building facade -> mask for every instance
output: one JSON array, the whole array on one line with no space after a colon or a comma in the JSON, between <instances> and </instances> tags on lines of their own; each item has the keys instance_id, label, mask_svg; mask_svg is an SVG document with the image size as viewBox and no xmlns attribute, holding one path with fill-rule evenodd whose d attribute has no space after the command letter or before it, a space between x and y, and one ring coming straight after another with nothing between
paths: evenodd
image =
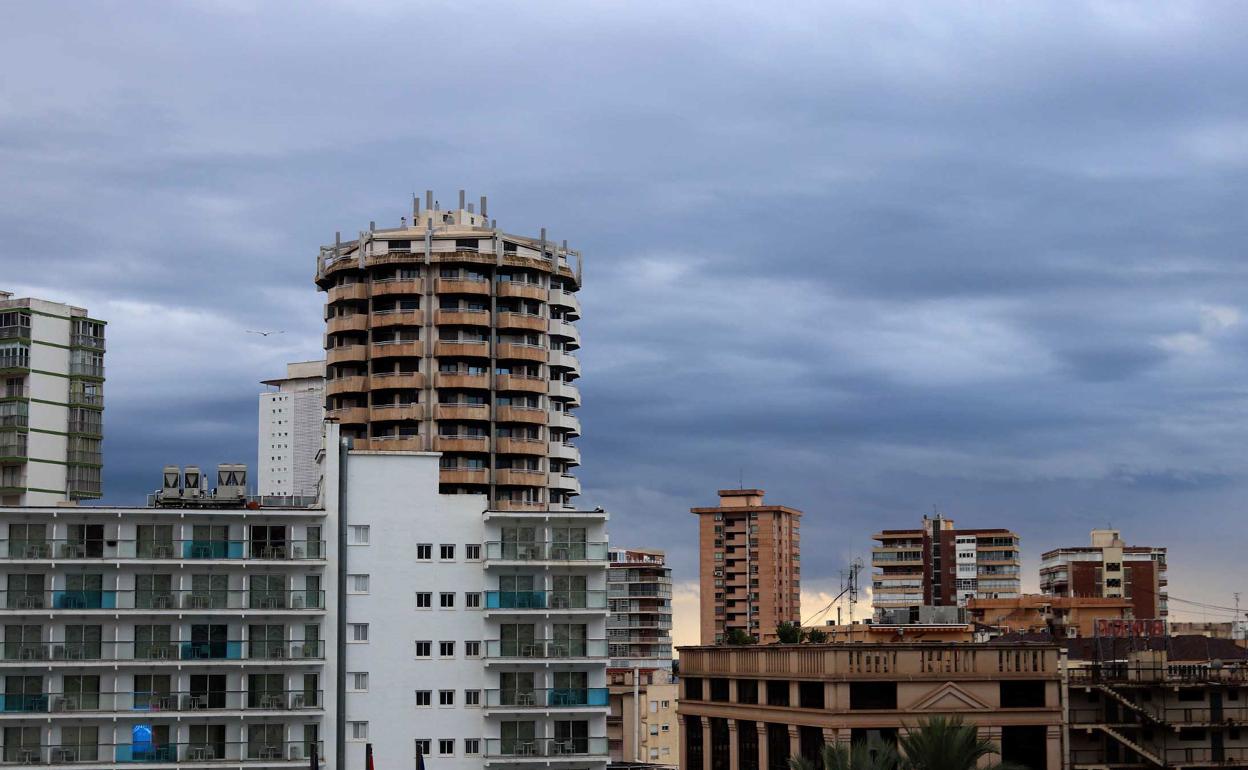
<instances>
[{"instance_id":1,"label":"building facade","mask_svg":"<svg viewBox=\"0 0 1248 770\"><path fill-rule=\"evenodd\" d=\"M436 453L354 450L347 453L344 645L346 768L364 770L364 745L371 741L379 766L414 767L418 751L439 767L498 768L542 765L568 769L604 768L607 762L607 514L600 511L489 511L486 495L439 494L439 459Z\"/></svg>"},{"instance_id":2,"label":"building facade","mask_svg":"<svg viewBox=\"0 0 1248 770\"><path fill-rule=\"evenodd\" d=\"M1021 595L1019 536L1008 529L955 529L953 521L938 514L933 517L924 516L922 528L913 530L885 530L872 536L879 543L872 550L873 582L873 605L876 610L911 608L914 612L921 606L965 606L969 598L1013 598Z\"/></svg>"},{"instance_id":3,"label":"building facade","mask_svg":"<svg viewBox=\"0 0 1248 770\"><path fill-rule=\"evenodd\" d=\"M1127 599L1132 605L1134 617L1140 619L1164 618L1168 615L1166 549L1161 547L1127 546L1117 529L1092 530L1090 546L1060 548L1043 553L1040 574L1041 593L1054 596L1120 598Z\"/></svg>"},{"instance_id":4,"label":"building facade","mask_svg":"<svg viewBox=\"0 0 1248 770\"><path fill-rule=\"evenodd\" d=\"M286 377L262 382L274 390L259 394L259 409L257 494L263 497L275 496L316 498L321 472L317 457L323 446L325 361L288 363Z\"/></svg>"},{"instance_id":5,"label":"building facade","mask_svg":"<svg viewBox=\"0 0 1248 770\"><path fill-rule=\"evenodd\" d=\"M718 491L720 506L691 508L699 519L699 545L700 631L702 644L718 644L734 631L741 631L763 642L777 640L775 629L782 622L800 623L800 511L792 508L764 504L764 489L729 489Z\"/></svg>"},{"instance_id":6,"label":"building facade","mask_svg":"<svg viewBox=\"0 0 1248 770\"><path fill-rule=\"evenodd\" d=\"M932 643L680 647L682 694L677 711L682 722L681 769L686 770L786 770L790 756L817 759L821 747L826 744L892 744L927 717L958 715L999 746L1002 760L1017 762L1033 770L1062 769L1062 682L1058 647L1050 643Z\"/></svg>"},{"instance_id":7,"label":"building facade","mask_svg":"<svg viewBox=\"0 0 1248 770\"><path fill-rule=\"evenodd\" d=\"M677 716L679 685L669 669L660 669L645 671L638 669L609 669L608 675L611 706L607 724L610 757L613 764L643 763L668 767L679 766L679 722Z\"/></svg>"},{"instance_id":8,"label":"building facade","mask_svg":"<svg viewBox=\"0 0 1248 770\"><path fill-rule=\"evenodd\" d=\"M89 317L85 309L33 298L14 298L9 292L0 292L0 504L10 506L50 506L67 501L96 499L101 496L105 322Z\"/></svg>"},{"instance_id":9,"label":"building facade","mask_svg":"<svg viewBox=\"0 0 1248 770\"><path fill-rule=\"evenodd\" d=\"M0 507L0 610L4 635L0 663L3 687L0 733L5 764L118 768L144 764L220 763L261 768L305 765L313 748L322 756L335 742L334 700L335 598L336 520L333 508L218 507L200 497L198 481L186 486L194 507ZM182 495L182 476L174 469L161 492Z\"/></svg>"},{"instance_id":10,"label":"building facade","mask_svg":"<svg viewBox=\"0 0 1248 770\"><path fill-rule=\"evenodd\" d=\"M665 554L662 550L613 548L609 553L608 586L609 615L607 625L611 669L671 669L673 652L671 635L672 623L672 586L671 569L665 565Z\"/></svg>"},{"instance_id":11,"label":"building facade","mask_svg":"<svg viewBox=\"0 0 1248 770\"><path fill-rule=\"evenodd\" d=\"M459 207L444 211L427 192L424 210L414 200L410 224L404 216L397 227L377 229L373 224L356 239L323 247L317 261L317 286L326 293L326 412L361 449L442 451L440 482L443 493L486 494L495 510L571 509L581 486L572 472L581 460L573 441L581 432L577 417L580 333L574 323L580 318L581 255L547 239L506 234L487 218L484 196L477 212L460 191Z\"/></svg>"},{"instance_id":12,"label":"building facade","mask_svg":"<svg viewBox=\"0 0 1248 770\"><path fill-rule=\"evenodd\" d=\"M1003 633L1050 633L1057 639L1091 636L1096 634L1098 620L1124 620L1132 617L1132 607L1126 600L1100 597L1057 597L1044 595L1029 594L1007 599L986 599L972 598L968 600L967 613L980 627L989 627Z\"/></svg>"}]
</instances>

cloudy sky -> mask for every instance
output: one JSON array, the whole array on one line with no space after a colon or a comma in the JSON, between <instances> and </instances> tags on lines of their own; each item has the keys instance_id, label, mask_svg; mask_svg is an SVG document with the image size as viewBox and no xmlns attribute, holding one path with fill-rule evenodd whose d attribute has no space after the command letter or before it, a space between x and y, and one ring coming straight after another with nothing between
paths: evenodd
<instances>
[{"instance_id":1,"label":"cloudy sky","mask_svg":"<svg viewBox=\"0 0 1248 770\"><path fill-rule=\"evenodd\" d=\"M746 483L806 512L802 538L808 614L879 527L910 527L935 507L965 526L1011 526L1023 535L1026 585L1033 586L1042 549L1085 542L1089 528L1113 523L1133 542L1170 546L1172 596L1226 605L1248 584L1243 558L1245 412L1248 158L1247 9L1239 3L540 2L534 3L232 2L8 3L0 13L0 227L0 287L82 304L109 321L106 497L129 503L157 484L161 464L254 460L257 381L318 353L321 299L311 282L317 245L407 213L411 192L488 194L501 227L533 234L542 226L585 252L583 502L611 509L613 542L667 547L680 582L696 573L693 505L712 504L716 488ZM1215 618L1175 601L1179 619ZM286 330L263 339L245 329Z\"/></svg>"}]
</instances>

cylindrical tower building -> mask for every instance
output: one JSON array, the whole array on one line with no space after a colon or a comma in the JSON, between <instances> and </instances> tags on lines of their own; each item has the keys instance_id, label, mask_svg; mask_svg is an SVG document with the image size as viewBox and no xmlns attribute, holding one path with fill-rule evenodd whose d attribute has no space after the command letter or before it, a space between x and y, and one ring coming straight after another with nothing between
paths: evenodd
<instances>
[{"instance_id":1,"label":"cylindrical tower building","mask_svg":"<svg viewBox=\"0 0 1248 770\"><path fill-rule=\"evenodd\" d=\"M498 510L570 509L581 487L571 471L581 460L572 440L580 434L577 348L581 254L546 239L503 234L488 218L484 196L477 212L460 191L458 208L443 211L427 191L423 210L418 199L396 229L377 229L373 223L355 239L321 247L315 282L326 293L326 411L358 449L442 451L441 491L445 493L484 493Z\"/></svg>"}]
</instances>

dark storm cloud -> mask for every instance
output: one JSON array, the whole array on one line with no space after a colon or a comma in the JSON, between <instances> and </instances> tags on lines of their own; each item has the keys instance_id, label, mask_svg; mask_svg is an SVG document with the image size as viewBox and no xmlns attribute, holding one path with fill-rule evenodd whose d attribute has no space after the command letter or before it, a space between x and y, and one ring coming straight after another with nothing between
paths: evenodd
<instances>
[{"instance_id":1,"label":"dark storm cloud","mask_svg":"<svg viewBox=\"0 0 1248 770\"><path fill-rule=\"evenodd\" d=\"M164 464L254 458L257 381L318 352L321 299L310 284L316 247L368 224L396 225L413 191L485 193L504 228L568 238L586 253L582 408L585 502L610 507L615 542L667 546L682 580L694 571L693 518L682 511L739 482L766 487L770 498L805 509L806 583L826 586L878 528L909 526L934 506L968 525L1011 525L1023 534L1030 583L1040 549L1084 541L1086 530L1112 520L1134 541L1172 544L1172 590L1212 598L1244 586L1231 539L1201 538L1193 527L1232 528L1243 500L1244 370L1248 167L1248 56L1240 38L1248 13L1239 4L727 4L546 3L496 7L395 2L250 3L28 5L7 7L0 102L0 218L4 287L79 302L110 321L106 490L112 500L136 500ZM1239 581L1222 589L1196 587L1214 573ZM1169 524L1178 513L1194 525L1178 537ZM254 328L287 330L267 339L245 334Z\"/></svg>"}]
</instances>

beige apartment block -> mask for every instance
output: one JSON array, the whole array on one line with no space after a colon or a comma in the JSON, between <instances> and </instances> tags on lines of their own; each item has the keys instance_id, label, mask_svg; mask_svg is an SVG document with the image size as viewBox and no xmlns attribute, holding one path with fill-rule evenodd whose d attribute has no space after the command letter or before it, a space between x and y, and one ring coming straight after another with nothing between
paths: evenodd
<instances>
[{"instance_id":1,"label":"beige apartment block","mask_svg":"<svg viewBox=\"0 0 1248 770\"><path fill-rule=\"evenodd\" d=\"M678 709L682 725L681 770L785 770L790 757L816 758L822 745L864 742L872 745L893 744L924 719L939 715L960 717L999 746L1002 760L1019 762L1032 770L1062 769L1062 709L1059 647L1050 643L923 643L686 647L680 649L682 694Z\"/></svg>"},{"instance_id":2,"label":"beige apartment block","mask_svg":"<svg viewBox=\"0 0 1248 770\"><path fill-rule=\"evenodd\" d=\"M675 768L679 763L679 724L677 714L679 686L671 676L669 670L656 669L648 671L638 671L636 678L631 670L612 670L608 672L610 711L607 722L608 745L612 762L635 763L649 763Z\"/></svg>"},{"instance_id":3,"label":"beige apartment block","mask_svg":"<svg viewBox=\"0 0 1248 770\"><path fill-rule=\"evenodd\" d=\"M317 260L316 284L326 295L326 414L359 449L441 451L440 487L443 494L487 494L493 510L570 510L581 485L573 473L581 458L573 441L581 431L575 412L580 405L578 362L581 272L581 254L547 238L507 234L488 218L484 196L477 211L460 190L458 206L444 210L427 191L424 209L416 199L409 217L400 217L397 227L379 228L373 223L356 238L322 247Z\"/></svg>"},{"instance_id":4,"label":"beige apartment block","mask_svg":"<svg viewBox=\"0 0 1248 770\"><path fill-rule=\"evenodd\" d=\"M718 644L734 630L740 630L763 642L776 641L775 629L782 622L800 623L800 510L764 503L764 489L728 489L718 491L720 506L691 508L699 518L700 576L700 636L702 644Z\"/></svg>"}]
</instances>

